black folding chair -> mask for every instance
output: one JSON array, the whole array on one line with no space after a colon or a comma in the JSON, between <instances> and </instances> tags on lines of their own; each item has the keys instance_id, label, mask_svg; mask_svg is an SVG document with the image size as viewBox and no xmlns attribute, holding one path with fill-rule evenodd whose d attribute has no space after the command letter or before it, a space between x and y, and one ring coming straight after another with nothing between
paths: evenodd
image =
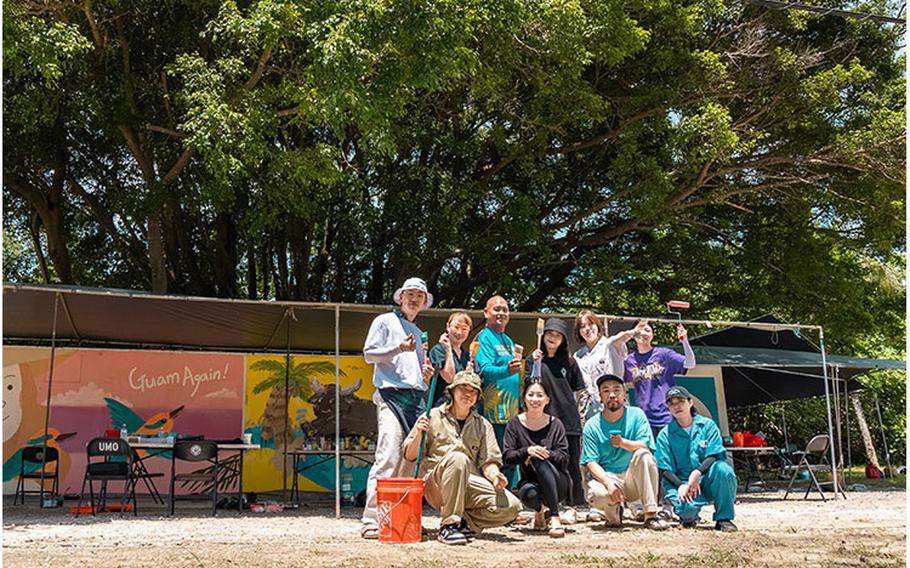
<instances>
[{"instance_id":1,"label":"black folding chair","mask_svg":"<svg viewBox=\"0 0 910 568\"><path fill-rule=\"evenodd\" d=\"M59 453L57 448L41 446L26 446L21 449L20 470L13 504L17 505L17 500L21 497L22 504L24 504L26 494L39 494L42 503L44 499L45 489L45 480L53 480L51 495L56 496L58 491L59 481ZM25 484L26 479L38 479L40 484L40 490L27 490ZM53 472L46 471L46 466L53 464ZM37 471L32 470L37 467Z\"/></svg>"},{"instance_id":2,"label":"black folding chair","mask_svg":"<svg viewBox=\"0 0 910 568\"><path fill-rule=\"evenodd\" d=\"M98 481L102 482L101 489L99 493L99 506L104 507L107 497L107 482L114 481L124 481L124 490L120 507L121 516L129 497L132 502L134 515L137 515L136 488L136 479L133 475L133 451L127 442L121 438L113 438L99 437L91 440L86 447L87 462L76 515L81 514L81 508L84 498L85 486L88 482L91 505L91 512L95 516L96 510L93 482ZM102 458L102 460L93 462L93 458Z\"/></svg>"},{"instance_id":3,"label":"black folding chair","mask_svg":"<svg viewBox=\"0 0 910 568\"><path fill-rule=\"evenodd\" d=\"M212 516L216 515L218 476L218 447L215 442L198 440L196 441L179 441L175 443L172 451L169 514L173 516L175 509L175 502L178 498L183 499L190 499L195 496L177 496L175 492L176 482L190 482L195 487L201 485L204 490L207 482L211 482L212 506ZM176 464L178 460L183 461L209 464L202 469L188 473L176 474Z\"/></svg>"},{"instance_id":4,"label":"black folding chair","mask_svg":"<svg viewBox=\"0 0 910 568\"><path fill-rule=\"evenodd\" d=\"M145 465L144 459L133 449L133 465L132 474L135 479L137 484L139 480L143 481L150 495L155 503L164 505L164 501L159 492L153 480L158 477L164 477L164 473L157 472L151 473Z\"/></svg>"}]
</instances>

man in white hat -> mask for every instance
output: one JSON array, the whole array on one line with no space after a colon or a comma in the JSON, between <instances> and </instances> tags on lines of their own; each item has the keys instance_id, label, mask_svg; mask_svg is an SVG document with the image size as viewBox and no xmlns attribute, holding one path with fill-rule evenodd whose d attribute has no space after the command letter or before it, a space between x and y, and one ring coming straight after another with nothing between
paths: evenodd
<instances>
[{"instance_id":1,"label":"man in white hat","mask_svg":"<svg viewBox=\"0 0 910 568\"><path fill-rule=\"evenodd\" d=\"M373 401L377 409L378 435L374 463L369 473L366 492L366 504L362 517L363 525L361 535L365 538L378 538L378 529L376 503L376 480L394 476L401 459L401 445L406 433L410 431L426 404L427 381L432 375L434 369L427 359L421 339L422 331L414 322L419 312L430 307L434 299L421 278L410 278L393 294L393 301L400 306L392 312L380 315L372 322L363 350L365 362L374 365L373 376L374 393Z\"/></svg>"}]
</instances>

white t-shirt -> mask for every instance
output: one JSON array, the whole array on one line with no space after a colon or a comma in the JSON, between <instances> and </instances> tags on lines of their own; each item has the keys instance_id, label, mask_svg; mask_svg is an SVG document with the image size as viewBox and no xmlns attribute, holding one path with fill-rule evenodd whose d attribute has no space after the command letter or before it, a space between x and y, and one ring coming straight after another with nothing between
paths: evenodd
<instances>
[{"instance_id":1,"label":"white t-shirt","mask_svg":"<svg viewBox=\"0 0 910 568\"><path fill-rule=\"evenodd\" d=\"M602 336L591 350L585 344L575 352L574 357L580 368L590 400L589 414L602 411L602 405L596 383L596 379L605 374L613 374L622 378L624 371L624 359L628 354L628 350L624 343L619 350L613 344L617 337L609 337Z\"/></svg>"}]
</instances>

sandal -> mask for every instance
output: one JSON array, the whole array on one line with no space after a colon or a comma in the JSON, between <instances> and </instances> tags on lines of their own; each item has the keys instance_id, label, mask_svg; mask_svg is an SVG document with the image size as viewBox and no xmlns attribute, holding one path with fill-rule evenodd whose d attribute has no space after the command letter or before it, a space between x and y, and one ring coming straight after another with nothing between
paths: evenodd
<instances>
[{"instance_id":1,"label":"sandal","mask_svg":"<svg viewBox=\"0 0 910 568\"><path fill-rule=\"evenodd\" d=\"M565 530L559 523L558 525L558 517L555 524L551 518L550 526L548 533L550 538L562 538L566 535Z\"/></svg>"},{"instance_id":2,"label":"sandal","mask_svg":"<svg viewBox=\"0 0 910 568\"><path fill-rule=\"evenodd\" d=\"M535 514L533 519L532 530L540 531L547 530L547 522L544 511L542 510Z\"/></svg>"}]
</instances>

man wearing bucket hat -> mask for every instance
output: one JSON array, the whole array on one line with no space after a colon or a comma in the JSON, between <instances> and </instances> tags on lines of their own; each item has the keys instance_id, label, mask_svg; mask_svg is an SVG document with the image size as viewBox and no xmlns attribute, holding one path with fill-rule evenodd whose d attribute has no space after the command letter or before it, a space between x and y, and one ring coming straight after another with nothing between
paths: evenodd
<instances>
[{"instance_id":1,"label":"man wearing bucket hat","mask_svg":"<svg viewBox=\"0 0 910 568\"><path fill-rule=\"evenodd\" d=\"M424 438L423 461L419 464L425 482L424 495L428 503L440 512L441 521L438 540L446 544L465 544L473 534L485 528L505 525L516 518L521 506L520 501L506 489L507 480L501 471L502 456L491 424L474 410L482 391L480 377L470 369L456 374L448 388L452 400L432 409L429 416L421 416L402 445L405 461L414 462L420 453L421 439Z\"/></svg>"},{"instance_id":2,"label":"man wearing bucket hat","mask_svg":"<svg viewBox=\"0 0 910 568\"><path fill-rule=\"evenodd\" d=\"M361 533L364 538L378 538L376 499L376 481L394 475L401 460L400 447L405 434L410 430L425 407L426 380L432 375L433 368L427 359L421 339L422 331L414 322L418 313L432 305L433 297L428 291L425 282L419 278L409 278L393 295L394 302L400 306L392 312L380 315L372 322L363 350L365 361L373 366L374 403L377 409L378 433L374 463L369 472L366 493L366 503L362 518L363 527Z\"/></svg>"},{"instance_id":3,"label":"man wearing bucket hat","mask_svg":"<svg viewBox=\"0 0 910 568\"><path fill-rule=\"evenodd\" d=\"M657 437L656 457L666 495L684 527L696 527L701 507L713 501L715 509L714 517L716 530L728 532L738 530L734 523L734 503L737 485L735 473L727 462L720 431L713 421L696 413L690 393L684 387L674 386L667 391L666 402L674 420L661 430Z\"/></svg>"},{"instance_id":4,"label":"man wearing bucket hat","mask_svg":"<svg viewBox=\"0 0 910 568\"><path fill-rule=\"evenodd\" d=\"M657 517L659 482L657 465L653 455L654 439L646 416L640 408L625 406L626 392L623 379L615 375L607 374L598 378L596 382L604 409L600 414L588 420L584 427L581 463L586 466L592 478L588 484L587 498L592 506L603 512L606 527L617 527L622 525L622 506L625 502L642 501L645 526L653 530L664 530L668 528L667 522Z\"/></svg>"}]
</instances>

